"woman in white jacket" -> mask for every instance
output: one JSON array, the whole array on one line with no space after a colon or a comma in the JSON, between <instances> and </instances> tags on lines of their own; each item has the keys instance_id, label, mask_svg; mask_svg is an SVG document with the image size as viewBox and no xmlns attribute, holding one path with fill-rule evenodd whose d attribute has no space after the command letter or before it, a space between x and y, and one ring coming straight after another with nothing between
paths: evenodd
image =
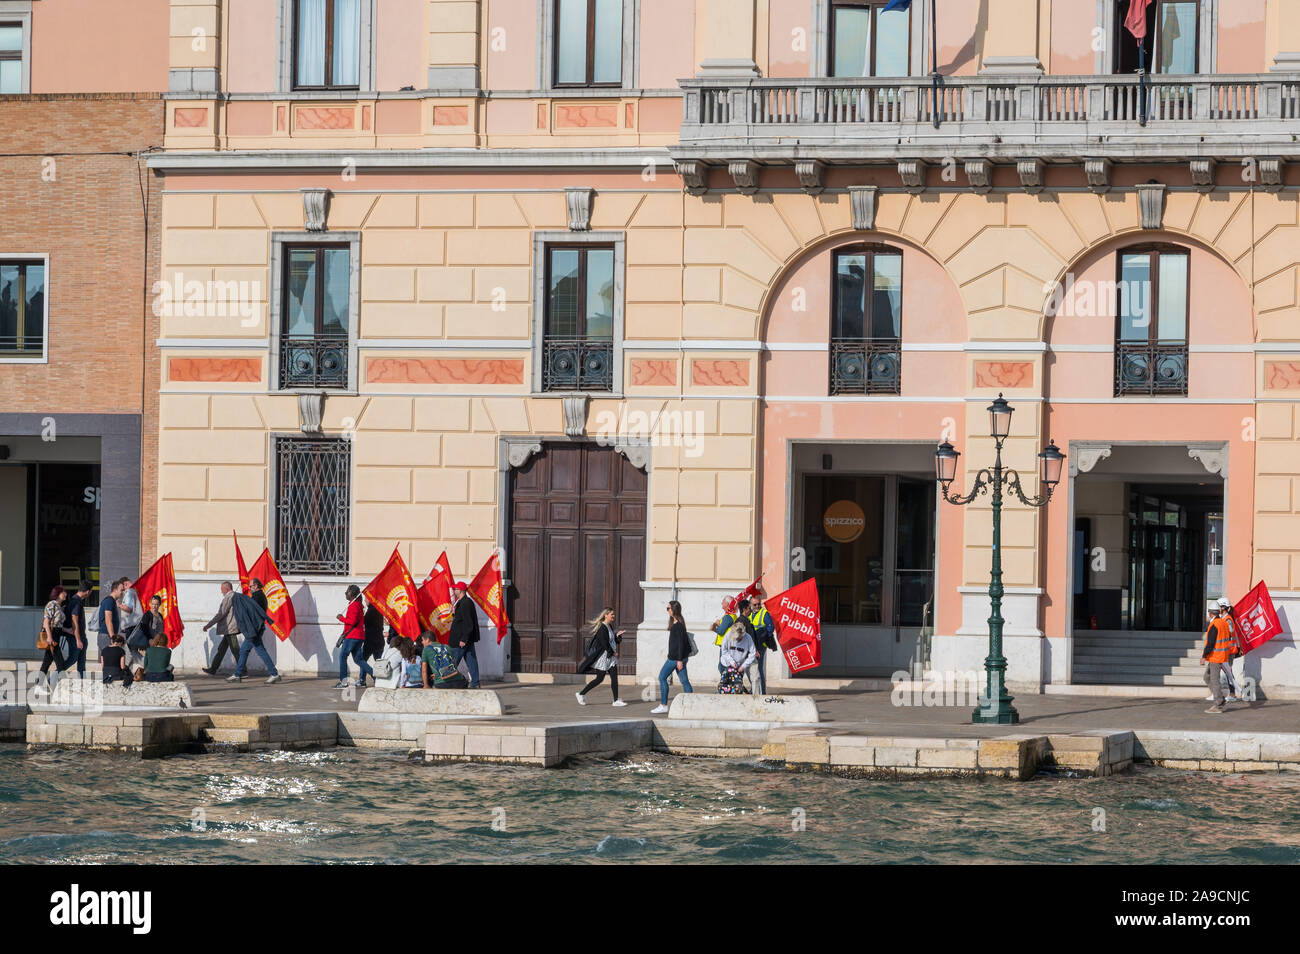
<instances>
[{"instance_id":1,"label":"woman in white jacket","mask_svg":"<svg viewBox=\"0 0 1300 954\"><path fill-rule=\"evenodd\" d=\"M386 647L380 658L380 662L388 662L390 669L390 674L387 678L375 680L375 687L393 689L404 687L406 680L406 665L399 648L402 637L394 635L388 638Z\"/></svg>"}]
</instances>

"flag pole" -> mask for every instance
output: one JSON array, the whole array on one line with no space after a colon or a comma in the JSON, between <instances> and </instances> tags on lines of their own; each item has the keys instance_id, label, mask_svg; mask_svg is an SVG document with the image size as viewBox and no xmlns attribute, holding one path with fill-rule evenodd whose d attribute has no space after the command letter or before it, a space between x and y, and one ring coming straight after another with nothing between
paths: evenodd
<instances>
[{"instance_id":1,"label":"flag pole","mask_svg":"<svg viewBox=\"0 0 1300 954\"><path fill-rule=\"evenodd\" d=\"M1147 119L1147 103L1146 88L1147 76L1145 68L1145 51L1143 38L1137 38L1139 49L1139 116L1140 126L1146 127Z\"/></svg>"},{"instance_id":2,"label":"flag pole","mask_svg":"<svg viewBox=\"0 0 1300 954\"><path fill-rule=\"evenodd\" d=\"M931 9L930 28L932 44L933 115L933 125L937 130L940 126L939 99L939 88L940 82L937 61L937 33L936 10L936 0L931 0Z\"/></svg>"}]
</instances>

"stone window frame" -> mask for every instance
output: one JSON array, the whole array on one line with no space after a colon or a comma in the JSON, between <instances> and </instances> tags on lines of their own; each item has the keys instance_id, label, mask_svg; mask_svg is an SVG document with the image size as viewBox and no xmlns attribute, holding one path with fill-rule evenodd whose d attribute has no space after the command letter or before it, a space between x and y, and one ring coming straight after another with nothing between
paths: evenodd
<instances>
[{"instance_id":1,"label":"stone window frame","mask_svg":"<svg viewBox=\"0 0 1300 954\"><path fill-rule=\"evenodd\" d=\"M277 92L299 98L355 99L376 91L377 47L377 0L362 0L360 7L360 39L363 47L359 54L358 88L337 90L295 89L293 71L294 49L294 0L277 0Z\"/></svg>"},{"instance_id":2,"label":"stone window frame","mask_svg":"<svg viewBox=\"0 0 1300 954\"><path fill-rule=\"evenodd\" d=\"M22 31L21 77L18 95L29 95L31 91L32 37L32 0L0 0L0 21L20 24Z\"/></svg>"},{"instance_id":3,"label":"stone window frame","mask_svg":"<svg viewBox=\"0 0 1300 954\"><path fill-rule=\"evenodd\" d=\"M348 483L347 517L348 525L345 540L347 569L339 574L322 571L283 570L292 575L309 579L343 580L351 578L355 554L354 519L356 512L356 494L357 443L354 436L346 434L335 435L323 433L309 434L299 431L276 429L267 432L268 488L267 515L267 548L276 560L278 567L282 565L280 548L278 508L280 489L280 458L277 453L278 440L288 438L333 441L346 445L348 457L347 477Z\"/></svg>"},{"instance_id":4,"label":"stone window frame","mask_svg":"<svg viewBox=\"0 0 1300 954\"><path fill-rule=\"evenodd\" d=\"M813 37L810 78L827 78L831 56L830 45L832 0L813 0ZM930 50L926 40L930 12L928 3L914 3L912 9L909 61L912 76L928 76L933 67L929 62Z\"/></svg>"},{"instance_id":5,"label":"stone window frame","mask_svg":"<svg viewBox=\"0 0 1300 954\"><path fill-rule=\"evenodd\" d=\"M1198 21L1200 32L1198 39L1198 57L1199 75L1217 73L1217 65L1219 14L1219 0L1198 0ZM1114 54L1112 38L1116 36L1116 28L1122 28L1122 22L1116 18L1117 0L1096 0L1097 26L1103 30L1104 47L1094 55L1094 70L1097 75L1114 76Z\"/></svg>"},{"instance_id":6,"label":"stone window frame","mask_svg":"<svg viewBox=\"0 0 1300 954\"><path fill-rule=\"evenodd\" d=\"M360 253L361 231L320 232L298 231L272 231L271 236L271 275L268 308L269 371L268 390L273 393L314 393L323 389L317 388L279 388L279 360L282 314L284 247L292 245L348 244L349 249L348 374L348 386L343 389L326 389L329 394L356 394L358 390L358 345L360 317L360 286L361 272Z\"/></svg>"},{"instance_id":7,"label":"stone window frame","mask_svg":"<svg viewBox=\"0 0 1300 954\"><path fill-rule=\"evenodd\" d=\"M40 355L24 355L10 354L0 351L0 364L48 364L50 351L50 258L48 253L15 253L11 254L0 252L0 262L11 263L42 264L44 271L44 313L42 323L42 349Z\"/></svg>"},{"instance_id":8,"label":"stone window frame","mask_svg":"<svg viewBox=\"0 0 1300 954\"><path fill-rule=\"evenodd\" d=\"M554 82L555 6L558 0L537 0L537 22L539 26L536 44L537 90L582 94L594 96L616 96L621 92L639 88L639 28L641 0L623 0L623 42L621 80L618 86L581 87L569 86L556 86Z\"/></svg>"},{"instance_id":9,"label":"stone window frame","mask_svg":"<svg viewBox=\"0 0 1300 954\"><path fill-rule=\"evenodd\" d=\"M530 394L536 397L560 397L568 395L589 395L602 398L620 398L623 393L623 346L625 326L626 250L626 233L619 230L578 232L564 230L546 230L533 232L533 284L531 334L532 342L532 366ZM546 259L547 247L553 244L614 246L614 312L612 330L613 351L612 356L613 383L611 391L543 391L543 345L545 337Z\"/></svg>"}]
</instances>

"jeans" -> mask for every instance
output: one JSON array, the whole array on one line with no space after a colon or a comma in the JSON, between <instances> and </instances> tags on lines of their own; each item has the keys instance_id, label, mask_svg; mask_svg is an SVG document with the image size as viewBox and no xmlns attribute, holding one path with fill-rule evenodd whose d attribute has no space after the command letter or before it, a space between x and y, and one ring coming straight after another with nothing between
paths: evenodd
<instances>
[{"instance_id":1,"label":"jeans","mask_svg":"<svg viewBox=\"0 0 1300 954\"><path fill-rule=\"evenodd\" d=\"M461 661L465 660L470 676L470 684L469 688L476 689L480 688L480 680L476 652L476 646L473 642L457 647L453 651L454 661L458 667Z\"/></svg>"},{"instance_id":2,"label":"jeans","mask_svg":"<svg viewBox=\"0 0 1300 954\"><path fill-rule=\"evenodd\" d=\"M144 681L149 683L174 682L174 674L168 670L162 672L149 672L145 674Z\"/></svg>"},{"instance_id":3,"label":"jeans","mask_svg":"<svg viewBox=\"0 0 1300 954\"><path fill-rule=\"evenodd\" d=\"M765 647L758 647L756 661L750 666L749 675L751 686L756 686L759 693L764 695L767 693L765 671L765 657L767 650ZM757 680L755 680L755 666L757 673Z\"/></svg>"},{"instance_id":4,"label":"jeans","mask_svg":"<svg viewBox=\"0 0 1300 954\"><path fill-rule=\"evenodd\" d=\"M669 680L675 672L678 676L684 691L690 694L693 690L687 672L687 667L684 661L681 669L677 670L677 661L669 659L664 664L659 673L659 681L661 697L661 704L667 705L669 694Z\"/></svg>"},{"instance_id":5,"label":"jeans","mask_svg":"<svg viewBox=\"0 0 1300 954\"><path fill-rule=\"evenodd\" d=\"M86 639L83 635L83 645L78 649L75 636L69 635L66 640L65 656L70 667L75 662L78 674L84 677L86 666Z\"/></svg>"},{"instance_id":6,"label":"jeans","mask_svg":"<svg viewBox=\"0 0 1300 954\"><path fill-rule=\"evenodd\" d=\"M340 657L340 665L339 678L340 682L346 681L348 674L348 668L347 663L349 658L356 662L359 672L357 681L363 681L368 674L374 682L373 670L364 659L364 639L345 639ZM262 651L265 656L265 650Z\"/></svg>"},{"instance_id":7,"label":"jeans","mask_svg":"<svg viewBox=\"0 0 1300 954\"><path fill-rule=\"evenodd\" d=\"M264 645L262 636L246 636L238 658L235 675L240 677L244 674L248 657L252 651L256 651L263 662L270 676L276 676L278 673L271 658Z\"/></svg>"}]
</instances>

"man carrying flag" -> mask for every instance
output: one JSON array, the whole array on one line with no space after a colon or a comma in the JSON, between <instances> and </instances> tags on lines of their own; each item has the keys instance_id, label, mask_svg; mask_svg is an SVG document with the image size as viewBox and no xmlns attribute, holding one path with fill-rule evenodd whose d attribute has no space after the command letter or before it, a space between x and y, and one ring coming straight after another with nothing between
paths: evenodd
<instances>
[{"instance_id":1,"label":"man carrying flag","mask_svg":"<svg viewBox=\"0 0 1300 954\"><path fill-rule=\"evenodd\" d=\"M465 659L470 676L470 688L475 689L480 688L479 675L475 645L480 638L477 614L474 600L466 597L466 585L462 582L456 582L454 589L455 604L449 638L454 661L457 666Z\"/></svg>"},{"instance_id":2,"label":"man carrying flag","mask_svg":"<svg viewBox=\"0 0 1300 954\"><path fill-rule=\"evenodd\" d=\"M467 592L482 608L496 629L498 644L502 641L508 630L509 620L505 610L503 581L499 557L495 549L491 556L468 586Z\"/></svg>"},{"instance_id":3,"label":"man carrying flag","mask_svg":"<svg viewBox=\"0 0 1300 954\"><path fill-rule=\"evenodd\" d=\"M261 583L261 591L266 602L265 610L267 615L271 620L271 629L281 641L288 640L296 624L296 613L291 599L279 571L268 550L264 550L252 567L252 577Z\"/></svg>"},{"instance_id":4,"label":"man carrying flag","mask_svg":"<svg viewBox=\"0 0 1300 954\"><path fill-rule=\"evenodd\" d=\"M148 605L153 596L158 596L161 602L160 611L164 621L164 631L167 637L169 648L174 650L183 637L184 628L177 602L177 590L173 567L172 554L169 552L158 560L134 583L133 587L144 605Z\"/></svg>"}]
</instances>

